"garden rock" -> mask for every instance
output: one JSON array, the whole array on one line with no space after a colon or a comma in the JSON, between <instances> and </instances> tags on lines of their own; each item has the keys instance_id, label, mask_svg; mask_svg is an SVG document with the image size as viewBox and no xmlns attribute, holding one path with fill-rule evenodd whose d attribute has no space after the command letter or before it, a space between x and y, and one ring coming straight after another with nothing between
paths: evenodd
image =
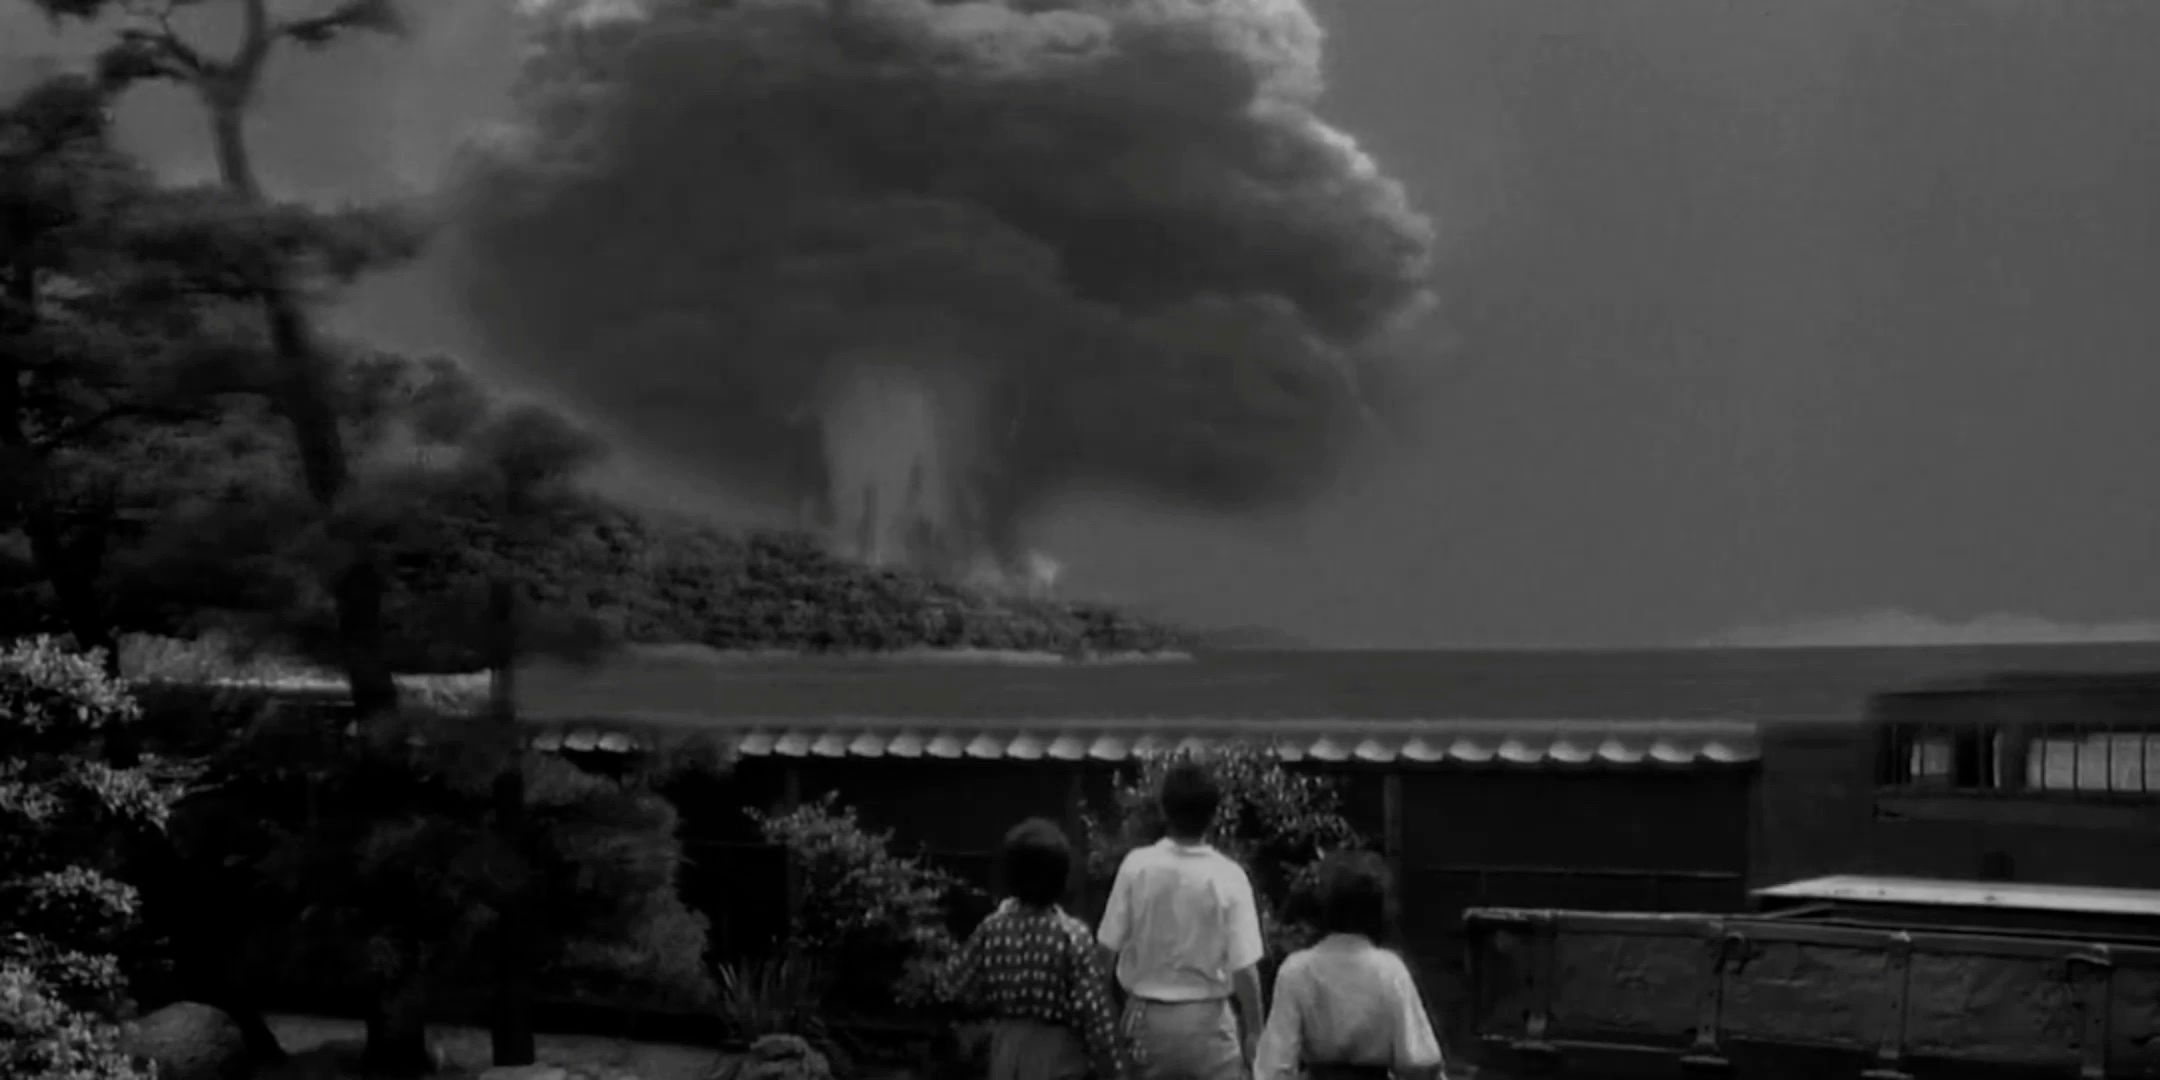
<instances>
[{"instance_id":1,"label":"garden rock","mask_svg":"<svg viewBox=\"0 0 2160 1080\"><path fill-rule=\"evenodd\" d=\"M129 1054L156 1062L161 1080L246 1080L252 1069L244 1032L229 1015L209 1005L184 1001L161 1008L126 1026L121 1047Z\"/></svg>"},{"instance_id":2,"label":"garden rock","mask_svg":"<svg viewBox=\"0 0 2160 1080\"><path fill-rule=\"evenodd\" d=\"M803 1039L792 1035L769 1035L757 1039L743 1056L727 1062L714 1072L708 1080L834 1080L829 1061Z\"/></svg>"}]
</instances>

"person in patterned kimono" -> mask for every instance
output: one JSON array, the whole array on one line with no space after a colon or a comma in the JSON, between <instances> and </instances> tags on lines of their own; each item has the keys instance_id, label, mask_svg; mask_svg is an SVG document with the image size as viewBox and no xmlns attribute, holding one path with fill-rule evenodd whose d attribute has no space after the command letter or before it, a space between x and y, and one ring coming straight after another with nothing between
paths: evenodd
<instances>
[{"instance_id":1,"label":"person in patterned kimono","mask_svg":"<svg viewBox=\"0 0 2160 1080\"><path fill-rule=\"evenodd\" d=\"M988 1080L1130 1080L1135 1075L1132 1051L1121 1035L1106 975L1099 964L1090 928L1060 909L1074 866L1073 850L1063 831L1044 819L1031 819L1013 828L1004 840L1003 873L1009 896L972 934L960 953L958 972L963 1003L989 1023Z\"/></svg>"}]
</instances>

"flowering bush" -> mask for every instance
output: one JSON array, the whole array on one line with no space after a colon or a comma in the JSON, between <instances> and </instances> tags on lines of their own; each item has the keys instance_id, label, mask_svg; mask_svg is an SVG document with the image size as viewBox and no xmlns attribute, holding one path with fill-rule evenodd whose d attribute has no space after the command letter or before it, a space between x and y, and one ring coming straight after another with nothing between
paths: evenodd
<instances>
[{"instance_id":1,"label":"flowering bush","mask_svg":"<svg viewBox=\"0 0 2160 1080\"><path fill-rule=\"evenodd\" d=\"M957 944L948 922L948 906L973 888L917 858L896 855L890 850L891 834L863 829L852 808L838 806L830 792L823 799L777 815L751 812L767 842L787 849L800 885L799 902L792 914L787 945L791 952L820 958L834 978L830 999L839 1004L858 1007L893 1001L910 1008L947 1003L955 998L949 975Z\"/></svg>"},{"instance_id":2,"label":"flowering bush","mask_svg":"<svg viewBox=\"0 0 2160 1080\"><path fill-rule=\"evenodd\" d=\"M162 833L178 791L152 775L156 761L119 762L105 741L141 715L126 685L105 675L101 655L72 653L48 638L36 638L0 649L0 1075L28 1080L128 1080L152 1075L120 1053L111 1019L126 1009L126 982L115 954L128 946L139 921L136 889L112 876L119 846L134 835Z\"/></svg>"},{"instance_id":3,"label":"flowering bush","mask_svg":"<svg viewBox=\"0 0 2160 1080\"><path fill-rule=\"evenodd\" d=\"M1363 847L1363 840L1341 814L1338 795L1328 780L1290 772L1271 752L1231 746L1196 755L1218 783L1223 801L1210 842L1244 866L1252 879L1264 930L1275 958L1312 943L1317 934L1301 904L1320 860L1333 851ZM1167 832L1157 799L1163 777L1173 763L1195 757L1190 751L1143 757L1138 770L1122 779L1107 815L1089 814L1085 820L1089 876L1106 891L1125 855L1135 848L1161 839Z\"/></svg>"},{"instance_id":4,"label":"flowering bush","mask_svg":"<svg viewBox=\"0 0 2160 1080\"><path fill-rule=\"evenodd\" d=\"M92 1015L66 1006L29 968L14 963L0 963L0 1075L27 1080L155 1080L155 1066L132 1061L120 1048L119 1028Z\"/></svg>"}]
</instances>

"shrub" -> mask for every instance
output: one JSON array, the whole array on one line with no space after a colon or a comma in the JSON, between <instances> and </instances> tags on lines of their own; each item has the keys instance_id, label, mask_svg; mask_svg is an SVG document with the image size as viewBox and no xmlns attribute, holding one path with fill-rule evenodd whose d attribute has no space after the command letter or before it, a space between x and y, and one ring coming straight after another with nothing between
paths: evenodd
<instances>
[{"instance_id":1,"label":"shrub","mask_svg":"<svg viewBox=\"0 0 2160 1080\"><path fill-rule=\"evenodd\" d=\"M120 1029L95 1015L69 1007L30 969L19 964L0 962L0 1074L19 1080L156 1080L156 1067L135 1062L120 1049Z\"/></svg>"},{"instance_id":2,"label":"shrub","mask_svg":"<svg viewBox=\"0 0 2160 1080\"><path fill-rule=\"evenodd\" d=\"M248 906L197 903L177 930L248 966L251 983L368 994L376 1001L456 1001L484 996L492 985L498 914L516 899L533 921L535 992L577 1000L610 1000L662 1008L710 1008L715 999L704 963L706 921L683 905L674 886L681 855L675 810L638 775L620 780L588 774L560 757L518 751L492 721L431 715L377 722L352 735L296 710L271 713L219 755L212 768L218 787L182 808L183 873L245 899ZM495 814L492 786L506 761L518 762L526 783L523 820L510 832Z\"/></svg>"},{"instance_id":3,"label":"shrub","mask_svg":"<svg viewBox=\"0 0 2160 1080\"><path fill-rule=\"evenodd\" d=\"M1312 944L1317 934L1304 901L1319 861L1332 851L1362 847L1364 842L1340 812L1339 795L1327 780L1291 772L1269 751L1230 746L1197 755L1183 751L1145 757L1118 785L1106 815L1088 814L1085 819L1088 873L1105 894L1123 857L1134 848L1160 840L1167 832L1156 798L1163 776L1174 761L1197 757L1213 775L1222 792L1222 807L1209 842L1244 866L1251 877L1272 957Z\"/></svg>"},{"instance_id":4,"label":"shrub","mask_svg":"<svg viewBox=\"0 0 2160 1080\"><path fill-rule=\"evenodd\" d=\"M811 958L799 952L716 965L722 1021L731 1036L747 1041L770 1035L794 1034L808 1038L821 1038L826 1032L819 1010L821 989L825 976Z\"/></svg>"},{"instance_id":5,"label":"shrub","mask_svg":"<svg viewBox=\"0 0 2160 1080\"><path fill-rule=\"evenodd\" d=\"M72 653L42 636L0 649L0 1074L25 1080L122 1080L153 1075L121 1054L113 1021L130 1007L119 954L137 943L139 897L134 888L113 876L127 841L162 833L176 792L154 772L157 761L125 762L110 741L141 715L125 684L105 676L102 655Z\"/></svg>"},{"instance_id":6,"label":"shrub","mask_svg":"<svg viewBox=\"0 0 2160 1080\"><path fill-rule=\"evenodd\" d=\"M891 832L872 832L861 826L852 808L839 806L830 792L823 799L780 814L751 813L766 841L787 850L800 887L786 945L791 953L818 957L833 974L829 999L841 1007L870 1008L887 1001L913 1008L946 1004L955 999L949 973L958 945L950 925L950 905L977 890L918 858L896 855L891 849Z\"/></svg>"}]
</instances>

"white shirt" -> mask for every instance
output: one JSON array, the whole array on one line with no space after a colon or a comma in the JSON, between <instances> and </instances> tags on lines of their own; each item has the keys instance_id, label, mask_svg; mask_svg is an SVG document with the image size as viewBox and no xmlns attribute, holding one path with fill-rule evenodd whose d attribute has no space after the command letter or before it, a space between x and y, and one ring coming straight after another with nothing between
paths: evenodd
<instances>
[{"instance_id":1,"label":"white shirt","mask_svg":"<svg viewBox=\"0 0 2160 1080\"><path fill-rule=\"evenodd\" d=\"M1263 945L1250 881L1240 866L1208 845L1186 845L1168 839L1130 852L1120 864L1097 938L1104 947L1117 953L1116 977L1132 996L1162 1002L1186 1002L1228 998L1232 993L1231 975L1261 960Z\"/></svg>"},{"instance_id":2,"label":"white shirt","mask_svg":"<svg viewBox=\"0 0 2160 1080\"><path fill-rule=\"evenodd\" d=\"M1276 976L1273 1005L1254 1057L1254 1080L1295 1080L1304 1065L1377 1065L1399 1070L1429 1068L1443 1063L1442 1053L1412 976L1399 956L1357 935L1332 935L1314 947L1294 953L1285 960Z\"/></svg>"}]
</instances>

